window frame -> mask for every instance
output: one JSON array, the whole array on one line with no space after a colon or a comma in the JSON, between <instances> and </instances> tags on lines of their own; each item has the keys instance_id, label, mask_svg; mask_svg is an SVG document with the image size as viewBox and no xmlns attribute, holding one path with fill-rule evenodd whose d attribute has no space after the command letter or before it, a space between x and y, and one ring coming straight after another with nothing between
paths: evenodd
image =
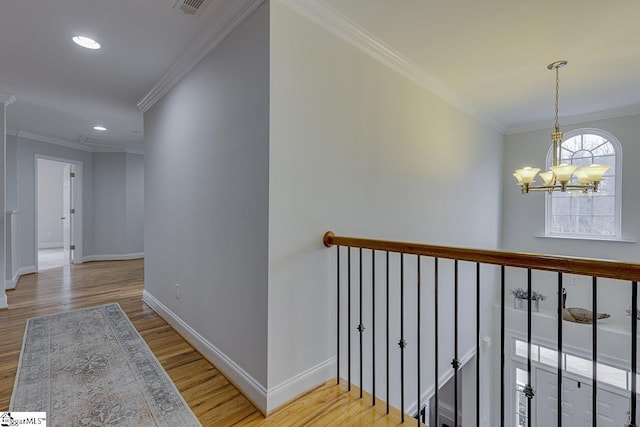
<instances>
[{"instance_id":1,"label":"window frame","mask_svg":"<svg viewBox=\"0 0 640 427\"><path fill-rule=\"evenodd\" d=\"M545 197L545 237L574 239L593 240L608 240L618 241L622 240L622 154L622 146L619 140L609 132L596 128L579 128L566 133L563 139L563 142L578 135L591 134L599 136L611 143L615 151L615 184L614 207L615 235L604 235L573 233L560 233L551 231L552 217L552 203L550 194ZM547 171L549 170L553 157L553 144L548 149L546 160Z\"/></svg>"}]
</instances>

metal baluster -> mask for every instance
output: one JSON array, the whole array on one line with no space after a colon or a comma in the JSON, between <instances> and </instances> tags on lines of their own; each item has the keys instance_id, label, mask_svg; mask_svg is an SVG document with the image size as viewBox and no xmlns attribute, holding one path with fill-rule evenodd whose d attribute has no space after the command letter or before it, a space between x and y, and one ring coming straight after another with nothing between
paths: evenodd
<instances>
[{"instance_id":1,"label":"metal baluster","mask_svg":"<svg viewBox=\"0 0 640 427\"><path fill-rule=\"evenodd\" d=\"M476 263L476 427L480 427L480 263Z\"/></svg>"},{"instance_id":2,"label":"metal baluster","mask_svg":"<svg viewBox=\"0 0 640 427\"><path fill-rule=\"evenodd\" d=\"M347 321L348 339L348 390L351 391L351 247L348 247L348 290L347 297L348 311L347 315L348 317Z\"/></svg>"},{"instance_id":3,"label":"metal baluster","mask_svg":"<svg viewBox=\"0 0 640 427\"><path fill-rule=\"evenodd\" d=\"M503 264L501 267L501 354L500 373L501 377L500 398L500 421L501 419L500 427L505 427L505 380L504 382L505 376L505 267Z\"/></svg>"},{"instance_id":4,"label":"metal baluster","mask_svg":"<svg viewBox=\"0 0 640 427\"><path fill-rule=\"evenodd\" d=\"M434 327L435 355L434 360L435 376L434 374L435 382L434 405L435 407L435 426L439 425L439 360L438 317L438 258L434 258Z\"/></svg>"},{"instance_id":5,"label":"metal baluster","mask_svg":"<svg viewBox=\"0 0 640 427\"><path fill-rule=\"evenodd\" d=\"M421 329L420 325L421 317L421 271L420 260L421 258L419 254L417 257L417 400L418 420L417 425L420 426L421 400L421 357L420 353L421 339Z\"/></svg>"},{"instance_id":6,"label":"metal baluster","mask_svg":"<svg viewBox=\"0 0 640 427\"><path fill-rule=\"evenodd\" d=\"M531 298L532 294L532 269L527 269L527 294L529 297L527 300L527 374L527 384L524 389L523 392L528 399L527 404L528 426L533 426L532 419L532 401L534 394L531 384L532 384L532 364L531 360L532 338L532 302Z\"/></svg>"},{"instance_id":7,"label":"metal baluster","mask_svg":"<svg viewBox=\"0 0 640 427\"><path fill-rule=\"evenodd\" d=\"M340 385L340 246L336 246L337 260L337 283L336 287L337 297L337 329L336 333L337 339L337 349L336 351L337 355L336 359L337 365L337 384Z\"/></svg>"},{"instance_id":8,"label":"metal baluster","mask_svg":"<svg viewBox=\"0 0 640 427\"><path fill-rule=\"evenodd\" d=\"M636 427L637 415L637 404L636 400L637 386L637 312L638 308L637 297L638 290L636 281L632 281L632 304L631 327L631 380L630 403L630 418L628 427Z\"/></svg>"},{"instance_id":9,"label":"metal baluster","mask_svg":"<svg viewBox=\"0 0 640 427\"><path fill-rule=\"evenodd\" d=\"M372 405L375 406L376 402L376 382L375 378L376 370L375 357L376 353L375 340L376 335L375 330L375 250L372 250L372 313L371 311L372 317Z\"/></svg>"},{"instance_id":10,"label":"metal baluster","mask_svg":"<svg viewBox=\"0 0 640 427\"><path fill-rule=\"evenodd\" d=\"M593 346L592 353L593 353L592 360L592 378L593 382L592 387L592 425L597 427L597 353L597 277L592 277L592 310L593 314L592 319L592 342Z\"/></svg>"},{"instance_id":11,"label":"metal baluster","mask_svg":"<svg viewBox=\"0 0 640 427\"><path fill-rule=\"evenodd\" d=\"M402 252L400 255L401 266L400 289L400 335L401 337L398 344L401 350L401 408L400 406L401 414L401 421L404 422L404 414L405 410L404 405L404 350L406 346L406 342L404 339L404 255Z\"/></svg>"},{"instance_id":12,"label":"metal baluster","mask_svg":"<svg viewBox=\"0 0 640 427\"><path fill-rule=\"evenodd\" d=\"M558 299L557 303L558 307L557 312L558 319L557 320L557 334L558 338L557 359L557 388L558 392L557 405L557 427L562 427L562 413L563 395L562 391L563 369L563 310L564 306L563 283L563 277L562 273L558 273Z\"/></svg>"},{"instance_id":13,"label":"metal baluster","mask_svg":"<svg viewBox=\"0 0 640 427\"><path fill-rule=\"evenodd\" d=\"M364 329L363 318L363 284L362 253L363 249L361 247L359 250L359 324L357 328L359 335L359 350L360 366L359 365L360 373L360 379L359 383L360 393L359 397L362 398L363 396L363 336Z\"/></svg>"},{"instance_id":14,"label":"metal baluster","mask_svg":"<svg viewBox=\"0 0 640 427\"><path fill-rule=\"evenodd\" d=\"M458 370L460 366L458 358L458 301L459 297L458 293L459 289L458 278L458 262L457 258L454 262L454 358L451 363L454 370L454 426L458 427Z\"/></svg>"},{"instance_id":15,"label":"metal baluster","mask_svg":"<svg viewBox=\"0 0 640 427\"><path fill-rule=\"evenodd\" d=\"M389 322L389 253L387 250L386 255L386 414L389 414L389 406L390 390L389 392L390 384L390 377L389 379L390 366L389 359L390 361L389 352L390 333Z\"/></svg>"}]
</instances>

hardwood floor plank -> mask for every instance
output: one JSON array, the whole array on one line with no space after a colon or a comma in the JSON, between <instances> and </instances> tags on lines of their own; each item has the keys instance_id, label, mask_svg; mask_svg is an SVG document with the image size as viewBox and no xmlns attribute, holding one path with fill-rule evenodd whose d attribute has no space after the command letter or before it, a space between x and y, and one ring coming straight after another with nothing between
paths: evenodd
<instances>
[{"instance_id":1,"label":"hardwood floor plank","mask_svg":"<svg viewBox=\"0 0 640 427\"><path fill-rule=\"evenodd\" d=\"M396 410L386 417L382 401L375 407L370 406L370 397L359 399L356 391L348 392L331 381L297 399L266 418L210 363L148 306L142 300L144 273L142 260L97 262L64 267L22 277L16 289L7 291L9 309L0 312L0 329L4 343L0 347L0 410L8 409L19 358L27 318L60 313L72 310L116 302L120 305L174 382L188 404L204 426L399 426L400 413ZM410 418L404 424L413 426L417 422Z\"/></svg>"}]
</instances>

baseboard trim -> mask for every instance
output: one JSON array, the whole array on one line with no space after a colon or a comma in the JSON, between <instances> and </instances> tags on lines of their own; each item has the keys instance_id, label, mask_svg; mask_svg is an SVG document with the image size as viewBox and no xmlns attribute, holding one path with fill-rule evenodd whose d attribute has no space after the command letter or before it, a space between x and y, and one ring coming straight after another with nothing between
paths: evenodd
<instances>
[{"instance_id":1,"label":"baseboard trim","mask_svg":"<svg viewBox=\"0 0 640 427\"><path fill-rule=\"evenodd\" d=\"M24 267L18 269L11 280L5 280L5 289L15 289L20 278L22 276L27 274L31 274L36 272L35 266L30 266Z\"/></svg>"},{"instance_id":2,"label":"baseboard trim","mask_svg":"<svg viewBox=\"0 0 640 427\"><path fill-rule=\"evenodd\" d=\"M4 294L0 295L0 309L7 309L8 307L7 298L6 293L2 293Z\"/></svg>"},{"instance_id":3,"label":"baseboard trim","mask_svg":"<svg viewBox=\"0 0 640 427\"><path fill-rule=\"evenodd\" d=\"M52 242L46 243L48 242L44 242L42 243L38 243L38 249L46 249L63 248L63 242Z\"/></svg>"},{"instance_id":4,"label":"baseboard trim","mask_svg":"<svg viewBox=\"0 0 640 427\"><path fill-rule=\"evenodd\" d=\"M82 258L82 263L86 262L97 261L109 261L128 260L144 258L144 252L140 253L120 254L89 255Z\"/></svg>"},{"instance_id":5,"label":"baseboard trim","mask_svg":"<svg viewBox=\"0 0 640 427\"><path fill-rule=\"evenodd\" d=\"M276 386L269 389L267 401L267 415L271 414L283 406L308 392L319 385L324 383L334 377L336 361L336 357L332 357L285 381Z\"/></svg>"},{"instance_id":6,"label":"baseboard trim","mask_svg":"<svg viewBox=\"0 0 640 427\"><path fill-rule=\"evenodd\" d=\"M161 317L192 345L208 360L233 384L266 416L267 411L267 389L245 371L231 359L202 336L146 290L144 290L142 299Z\"/></svg>"}]
</instances>

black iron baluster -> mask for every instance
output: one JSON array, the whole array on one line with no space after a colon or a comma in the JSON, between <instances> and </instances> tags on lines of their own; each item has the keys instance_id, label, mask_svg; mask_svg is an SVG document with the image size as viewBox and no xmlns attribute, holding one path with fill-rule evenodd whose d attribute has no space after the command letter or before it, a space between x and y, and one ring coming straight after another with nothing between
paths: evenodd
<instances>
[{"instance_id":1,"label":"black iron baluster","mask_svg":"<svg viewBox=\"0 0 640 427\"><path fill-rule=\"evenodd\" d=\"M505 310L505 267L503 264L501 267L501 354L500 373L501 377L500 398L500 413L501 427L505 427L505 380Z\"/></svg>"},{"instance_id":2,"label":"black iron baluster","mask_svg":"<svg viewBox=\"0 0 640 427\"><path fill-rule=\"evenodd\" d=\"M389 322L389 257L389 253L387 250L386 255L386 414L389 414L389 397L390 380L389 376L390 366L389 359L390 361L389 352L390 333Z\"/></svg>"},{"instance_id":3,"label":"black iron baluster","mask_svg":"<svg viewBox=\"0 0 640 427\"><path fill-rule=\"evenodd\" d=\"M458 293L459 289L458 276L458 262L457 258L454 262L454 358L451 363L454 370L454 426L458 427L458 370L460 366L458 358L458 300L459 296Z\"/></svg>"},{"instance_id":4,"label":"black iron baluster","mask_svg":"<svg viewBox=\"0 0 640 427\"><path fill-rule=\"evenodd\" d=\"M375 330L375 250L372 250L372 313L372 377L372 405L375 406L376 402L376 382L375 375L376 371L375 356L376 353L375 340L376 335Z\"/></svg>"},{"instance_id":5,"label":"black iron baluster","mask_svg":"<svg viewBox=\"0 0 640 427\"><path fill-rule=\"evenodd\" d=\"M363 282L362 253L363 249L361 247L359 250L359 324L357 328L359 335L359 352L360 364L359 368L360 372L360 379L359 383L360 393L360 398L364 397L363 396L363 334L364 330L363 317Z\"/></svg>"},{"instance_id":6,"label":"black iron baluster","mask_svg":"<svg viewBox=\"0 0 640 427\"><path fill-rule=\"evenodd\" d=\"M434 374L435 384L434 402L435 412L435 426L439 425L439 358L438 315L438 258L434 258L434 325L435 355L434 360L435 376Z\"/></svg>"},{"instance_id":7,"label":"black iron baluster","mask_svg":"<svg viewBox=\"0 0 640 427\"><path fill-rule=\"evenodd\" d=\"M337 305L337 334L336 332L337 340L337 355L336 359L337 369L337 384L340 385L340 246L336 246L337 258Z\"/></svg>"},{"instance_id":8,"label":"black iron baluster","mask_svg":"<svg viewBox=\"0 0 640 427\"><path fill-rule=\"evenodd\" d=\"M527 384L524 389L523 392L527 398L527 404L528 426L533 426L532 419L532 401L534 394L531 384L532 384L532 363L531 359L532 339L532 302L531 298L532 294L532 271L529 267L527 271L527 344Z\"/></svg>"},{"instance_id":9,"label":"black iron baluster","mask_svg":"<svg viewBox=\"0 0 640 427\"><path fill-rule=\"evenodd\" d=\"M558 392L557 405L557 427L562 427L562 413L563 395L562 391L563 369L563 312L564 304L563 281L563 277L562 273L558 273L558 297L557 306L558 304L557 313L558 318L557 329L558 344L557 353L557 388Z\"/></svg>"},{"instance_id":10,"label":"black iron baluster","mask_svg":"<svg viewBox=\"0 0 640 427\"><path fill-rule=\"evenodd\" d=\"M597 353L597 277L592 277L592 313L593 311L592 320L592 342L593 346L592 353L593 353L592 360L592 382L593 380L592 389L592 425L597 427Z\"/></svg>"},{"instance_id":11,"label":"black iron baluster","mask_svg":"<svg viewBox=\"0 0 640 427\"><path fill-rule=\"evenodd\" d=\"M401 414L401 419L404 423L404 410L405 412L404 403L404 350L406 346L406 342L404 339L404 255L402 252L400 255L401 267L400 290L400 335L401 337L398 343L401 350L401 408L400 406Z\"/></svg>"},{"instance_id":12,"label":"black iron baluster","mask_svg":"<svg viewBox=\"0 0 640 427\"><path fill-rule=\"evenodd\" d=\"M348 345L348 390L351 391L351 247L348 247L348 288L347 297L348 311L347 315Z\"/></svg>"},{"instance_id":13,"label":"black iron baluster","mask_svg":"<svg viewBox=\"0 0 640 427\"><path fill-rule=\"evenodd\" d=\"M480 263L476 263L476 426L480 427Z\"/></svg>"},{"instance_id":14,"label":"black iron baluster","mask_svg":"<svg viewBox=\"0 0 640 427\"><path fill-rule=\"evenodd\" d=\"M417 425L420 426L421 402L421 357L420 353L421 339L421 329L420 325L421 317L421 275L420 260L421 258L419 254L417 257L417 399L418 421Z\"/></svg>"},{"instance_id":15,"label":"black iron baluster","mask_svg":"<svg viewBox=\"0 0 640 427\"><path fill-rule=\"evenodd\" d=\"M631 381L630 404L630 418L629 427L636 427L637 415L636 401L637 397L636 395L637 389L637 312L638 308L637 297L638 290L636 281L632 281L632 299L631 332Z\"/></svg>"}]
</instances>

